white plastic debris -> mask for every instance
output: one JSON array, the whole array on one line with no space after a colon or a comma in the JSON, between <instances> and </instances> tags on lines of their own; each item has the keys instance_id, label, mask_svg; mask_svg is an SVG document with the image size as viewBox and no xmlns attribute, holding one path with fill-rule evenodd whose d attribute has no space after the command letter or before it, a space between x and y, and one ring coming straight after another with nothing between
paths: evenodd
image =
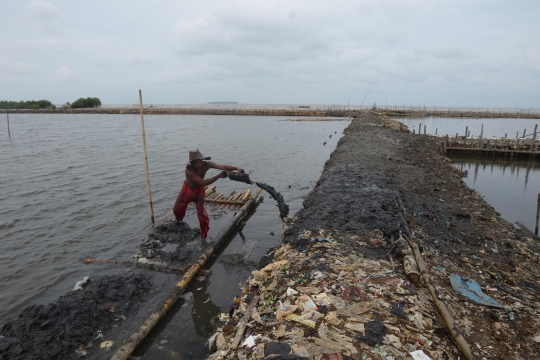
<instances>
[{"instance_id":1,"label":"white plastic debris","mask_svg":"<svg viewBox=\"0 0 540 360\"><path fill-rule=\"evenodd\" d=\"M241 347L248 346L250 348L251 348L256 345L255 344L256 337L255 337L252 335L250 335L241 345Z\"/></svg>"},{"instance_id":2,"label":"white plastic debris","mask_svg":"<svg viewBox=\"0 0 540 360\"><path fill-rule=\"evenodd\" d=\"M80 290L82 290L83 286L89 281L89 277L87 276L81 280L76 283L73 289L73 291Z\"/></svg>"},{"instance_id":3,"label":"white plastic debris","mask_svg":"<svg viewBox=\"0 0 540 360\"><path fill-rule=\"evenodd\" d=\"M431 358L424 353L423 350L419 350L415 351L410 353L410 355L414 358L412 359L419 360L431 360Z\"/></svg>"}]
</instances>

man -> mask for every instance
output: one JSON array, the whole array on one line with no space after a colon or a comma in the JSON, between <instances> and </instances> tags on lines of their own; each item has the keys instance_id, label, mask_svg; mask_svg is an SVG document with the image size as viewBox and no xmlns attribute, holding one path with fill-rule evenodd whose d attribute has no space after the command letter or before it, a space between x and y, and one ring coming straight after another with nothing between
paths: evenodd
<instances>
[{"instance_id":1,"label":"man","mask_svg":"<svg viewBox=\"0 0 540 360\"><path fill-rule=\"evenodd\" d=\"M207 171L212 168L220 170L244 172L242 168L229 165L222 165L209 161L211 158L204 158L199 149L189 152L189 161L185 169L185 173L186 179L174 205L173 211L177 221L182 221L185 215L186 209L190 202L196 203L197 214L200 224L202 241L205 241L209 230L209 218L204 206L205 186L209 185L222 178L227 176L222 172L215 176L206 180L204 178Z\"/></svg>"}]
</instances>

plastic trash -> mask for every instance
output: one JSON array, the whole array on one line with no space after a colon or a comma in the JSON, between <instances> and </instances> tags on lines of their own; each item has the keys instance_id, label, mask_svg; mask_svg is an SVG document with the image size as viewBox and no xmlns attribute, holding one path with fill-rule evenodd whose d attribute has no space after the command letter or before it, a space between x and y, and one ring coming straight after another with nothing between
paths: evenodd
<instances>
[{"instance_id":1,"label":"plastic trash","mask_svg":"<svg viewBox=\"0 0 540 360\"><path fill-rule=\"evenodd\" d=\"M466 278L456 274L450 274L450 281L453 288L458 292L464 295L478 304L498 308L504 308L504 306L499 303L489 296L483 293L481 289L479 284L475 281L471 279Z\"/></svg>"},{"instance_id":2,"label":"plastic trash","mask_svg":"<svg viewBox=\"0 0 540 360\"><path fill-rule=\"evenodd\" d=\"M419 360L431 360L431 358L424 353L423 350L418 350L416 351L408 353L414 358L412 359Z\"/></svg>"},{"instance_id":3,"label":"plastic trash","mask_svg":"<svg viewBox=\"0 0 540 360\"><path fill-rule=\"evenodd\" d=\"M255 344L256 337L255 337L252 335L250 335L241 345L241 347L248 346L250 348L251 348L256 345Z\"/></svg>"},{"instance_id":4,"label":"plastic trash","mask_svg":"<svg viewBox=\"0 0 540 360\"><path fill-rule=\"evenodd\" d=\"M82 290L85 285L89 282L89 277L87 276L81 280L77 282L74 286L73 291L80 290Z\"/></svg>"}]
</instances>

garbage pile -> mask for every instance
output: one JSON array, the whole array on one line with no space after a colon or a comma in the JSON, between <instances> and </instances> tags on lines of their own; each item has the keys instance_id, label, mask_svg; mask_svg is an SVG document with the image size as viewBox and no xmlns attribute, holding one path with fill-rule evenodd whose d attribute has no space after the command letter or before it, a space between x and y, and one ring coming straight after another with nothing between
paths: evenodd
<instances>
[{"instance_id":1,"label":"garbage pile","mask_svg":"<svg viewBox=\"0 0 540 360\"><path fill-rule=\"evenodd\" d=\"M352 234L321 230L317 232L306 230L302 233L303 241L297 245L285 244L273 252L273 261L258 270L253 271L251 278L241 285L242 296L237 296L228 313L221 313L217 332L209 339L210 359L378 359L454 359L460 355L458 349L452 344L442 320L438 319L432 299L427 289L419 284L415 286L407 279L400 263L392 259L370 259L364 256L362 249L385 242L382 232L372 231L366 239Z\"/></svg>"}]
</instances>

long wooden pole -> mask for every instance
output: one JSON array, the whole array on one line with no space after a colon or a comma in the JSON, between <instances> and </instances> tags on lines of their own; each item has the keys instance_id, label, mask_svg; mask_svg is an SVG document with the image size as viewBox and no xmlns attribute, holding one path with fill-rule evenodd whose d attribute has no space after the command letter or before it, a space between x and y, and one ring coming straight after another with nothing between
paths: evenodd
<instances>
[{"instance_id":1,"label":"long wooden pole","mask_svg":"<svg viewBox=\"0 0 540 360\"><path fill-rule=\"evenodd\" d=\"M537 235L538 235L538 223L540 223L540 194L538 194L538 204L536 207L536 226L534 229L534 234Z\"/></svg>"},{"instance_id":2,"label":"long wooden pole","mask_svg":"<svg viewBox=\"0 0 540 360\"><path fill-rule=\"evenodd\" d=\"M114 360L126 360L135 349L154 327L158 322L166 313L175 302L178 297L205 263L212 254L219 246L229 233L243 217L263 189L259 188L254 196L247 201L246 203L236 214L214 242L208 246L198 259L188 270L172 291L172 293L159 310L151 314L143 323L140 328L129 337L121 348L117 350L115 354L109 359Z\"/></svg>"},{"instance_id":3,"label":"long wooden pole","mask_svg":"<svg viewBox=\"0 0 540 360\"><path fill-rule=\"evenodd\" d=\"M9 108L6 107L7 119L8 135L9 138L10 136L10 129L9 114Z\"/></svg>"},{"instance_id":4,"label":"long wooden pole","mask_svg":"<svg viewBox=\"0 0 540 360\"><path fill-rule=\"evenodd\" d=\"M148 201L149 203L151 220L152 224L156 224L155 223L152 198L151 191L148 162L145 134L144 116L143 109L142 92L143 91L139 90L140 104L140 110L142 129L142 135L144 154L146 174L146 178L148 197Z\"/></svg>"},{"instance_id":5,"label":"long wooden pole","mask_svg":"<svg viewBox=\"0 0 540 360\"><path fill-rule=\"evenodd\" d=\"M446 324L452 336L457 344L466 360L474 360L474 356L468 344L462 334L462 332L458 330L451 315L448 311L445 305L437 296L425 264L417 244L413 242L412 245L417 264L435 304Z\"/></svg>"}]
</instances>

